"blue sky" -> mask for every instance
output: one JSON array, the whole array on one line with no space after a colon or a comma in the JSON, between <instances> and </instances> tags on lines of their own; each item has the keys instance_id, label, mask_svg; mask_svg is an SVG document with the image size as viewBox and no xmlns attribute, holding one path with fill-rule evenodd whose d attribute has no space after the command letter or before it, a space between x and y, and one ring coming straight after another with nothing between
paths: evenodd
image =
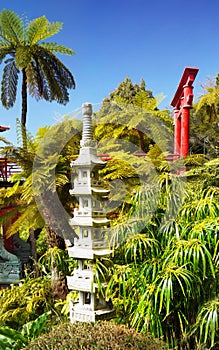
<instances>
[{"instance_id":1,"label":"blue sky","mask_svg":"<svg viewBox=\"0 0 219 350\"><path fill-rule=\"evenodd\" d=\"M164 1L158 0L150 1L142 0L32 0L1 0L1 9L6 8L12 10L31 19L44 15L51 21L60 21L64 23L62 31L57 35L50 39L73 49L77 54L71 57L60 56L61 60L72 72L76 81L76 89L70 91L70 102L64 107L55 102L51 103L42 101L36 102L29 97L28 106L27 128L34 135L39 127L55 124L64 114L71 114L80 108L83 102L91 102L96 106L128 76L135 82L139 83L141 78L145 80L148 89L152 90L154 95L162 92L166 97L161 106L163 108L169 107L185 66L199 67L200 71L196 77L194 93L196 98L202 92L201 85L208 77L212 78L216 76L219 71L219 23L218 19L219 7L218 1L212 0L168 0ZM12 141L16 143L15 119L20 116L21 106L20 90L18 93L17 101L13 109L6 110L0 106L0 125L10 125L12 129L3 135Z\"/></svg>"}]
</instances>

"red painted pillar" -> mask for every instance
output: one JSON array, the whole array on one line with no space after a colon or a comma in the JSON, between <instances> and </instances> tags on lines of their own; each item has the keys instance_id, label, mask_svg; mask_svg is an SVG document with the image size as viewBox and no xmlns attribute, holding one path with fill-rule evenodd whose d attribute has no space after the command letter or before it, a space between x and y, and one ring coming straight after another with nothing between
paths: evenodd
<instances>
[{"instance_id":1,"label":"red painted pillar","mask_svg":"<svg viewBox=\"0 0 219 350\"><path fill-rule=\"evenodd\" d=\"M180 111L178 107L175 107L174 110L174 155L178 156L179 155L180 155L181 136L181 120Z\"/></svg>"},{"instance_id":2,"label":"red painted pillar","mask_svg":"<svg viewBox=\"0 0 219 350\"><path fill-rule=\"evenodd\" d=\"M183 86L184 97L183 102L182 111L181 130L181 144L180 157L184 157L188 155L189 153L189 124L190 110L192 107L193 95L192 90L193 92L193 87L191 84L191 80L189 85L189 83Z\"/></svg>"},{"instance_id":3,"label":"red painted pillar","mask_svg":"<svg viewBox=\"0 0 219 350\"><path fill-rule=\"evenodd\" d=\"M189 116L190 112L188 108L187 107L183 107L182 113L182 117L181 134L181 144L180 153L180 157L184 157L188 155L189 151Z\"/></svg>"}]
</instances>

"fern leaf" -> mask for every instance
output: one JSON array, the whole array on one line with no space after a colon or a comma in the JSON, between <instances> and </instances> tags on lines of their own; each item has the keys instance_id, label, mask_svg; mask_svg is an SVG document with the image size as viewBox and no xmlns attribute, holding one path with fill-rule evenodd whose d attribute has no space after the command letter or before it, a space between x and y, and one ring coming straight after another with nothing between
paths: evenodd
<instances>
[{"instance_id":1,"label":"fern leaf","mask_svg":"<svg viewBox=\"0 0 219 350\"><path fill-rule=\"evenodd\" d=\"M24 27L22 19L14 12L10 10L4 9L0 14L0 36L7 41L12 43L15 45L22 42L24 38ZM5 29L3 31L2 27L3 28Z\"/></svg>"},{"instance_id":2,"label":"fern leaf","mask_svg":"<svg viewBox=\"0 0 219 350\"><path fill-rule=\"evenodd\" d=\"M31 45L37 44L39 41L44 40L56 34L60 31L62 27L62 23L58 22L54 22L50 23L47 19L45 15L35 19L31 21L30 22L27 29L27 43Z\"/></svg>"},{"instance_id":3,"label":"fern leaf","mask_svg":"<svg viewBox=\"0 0 219 350\"><path fill-rule=\"evenodd\" d=\"M42 48L47 50L53 53L60 54L70 55L74 55L76 53L73 50L67 47L62 45L58 45L57 43L53 42L42 42L44 43L40 43L40 45Z\"/></svg>"},{"instance_id":4,"label":"fern leaf","mask_svg":"<svg viewBox=\"0 0 219 350\"><path fill-rule=\"evenodd\" d=\"M18 79L18 70L16 67L14 60L9 60L7 64L5 66L3 72L2 82L1 93L1 98L3 106L8 109L14 106L14 105L16 98Z\"/></svg>"}]
</instances>

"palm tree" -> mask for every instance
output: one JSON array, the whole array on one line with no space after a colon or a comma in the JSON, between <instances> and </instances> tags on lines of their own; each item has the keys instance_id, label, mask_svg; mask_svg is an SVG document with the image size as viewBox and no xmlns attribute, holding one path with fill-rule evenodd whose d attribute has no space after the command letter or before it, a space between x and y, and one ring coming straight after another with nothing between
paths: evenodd
<instances>
[{"instance_id":1,"label":"palm tree","mask_svg":"<svg viewBox=\"0 0 219 350\"><path fill-rule=\"evenodd\" d=\"M49 22L45 16L37 18L27 23L15 13L10 10L4 9L0 14L0 64L4 60L5 65L3 71L1 86L1 98L3 106L8 109L14 106L16 99L19 71L22 75L22 104L21 123L25 128L27 115L27 89L29 90L29 94L38 100L42 98L48 101L56 101L61 104L66 104L69 100L69 96L68 89L75 88L75 82L72 74L56 56L56 54L74 55L74 51L71 49L53 42L41 41L49 38L60 31L62 27L62 23L58 22Z\"/></svg>"}]
</instances>

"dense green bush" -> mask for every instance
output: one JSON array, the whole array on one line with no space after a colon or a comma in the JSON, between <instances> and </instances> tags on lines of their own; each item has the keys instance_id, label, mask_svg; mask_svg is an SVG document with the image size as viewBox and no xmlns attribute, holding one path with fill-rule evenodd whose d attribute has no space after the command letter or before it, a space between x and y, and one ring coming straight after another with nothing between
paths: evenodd
<instances>
[{"instance_id":1,"label":"dense green bush","mask_svg":"<svg viewBox=\"0 0 219 350\"><path fill-rule=\"evenodd\" d=\"M0 291L0 327L4 326L8 326L18 330L26 323L37 318L40 315L47 311L52 309L54 305L54 302L51 290L51 281L47 278L40 277L38 278L27 278L21 286L15 285L10 288L6 289Z\"/></svg>"},{"instance_id":2,"label":"dense green bush","mask_svg":"<svg viewBox=\"0 0 219 350\"><path fill-rule=\"evenodd\" d=\"M101 321L94 323L76 323L74 324L66 323L54 326L49 333L39 337L30 343L25 348L25 350L42 350L46 349L57 350L65 350L72 349L77 350L81 349L86 350L125 350L129 349L136 350L163 350L167 348L160 341L154 340L148 335L142 333L138 333L134 330L122 325L116 325L114 322Z\"/></svg>"}]
</instances>

